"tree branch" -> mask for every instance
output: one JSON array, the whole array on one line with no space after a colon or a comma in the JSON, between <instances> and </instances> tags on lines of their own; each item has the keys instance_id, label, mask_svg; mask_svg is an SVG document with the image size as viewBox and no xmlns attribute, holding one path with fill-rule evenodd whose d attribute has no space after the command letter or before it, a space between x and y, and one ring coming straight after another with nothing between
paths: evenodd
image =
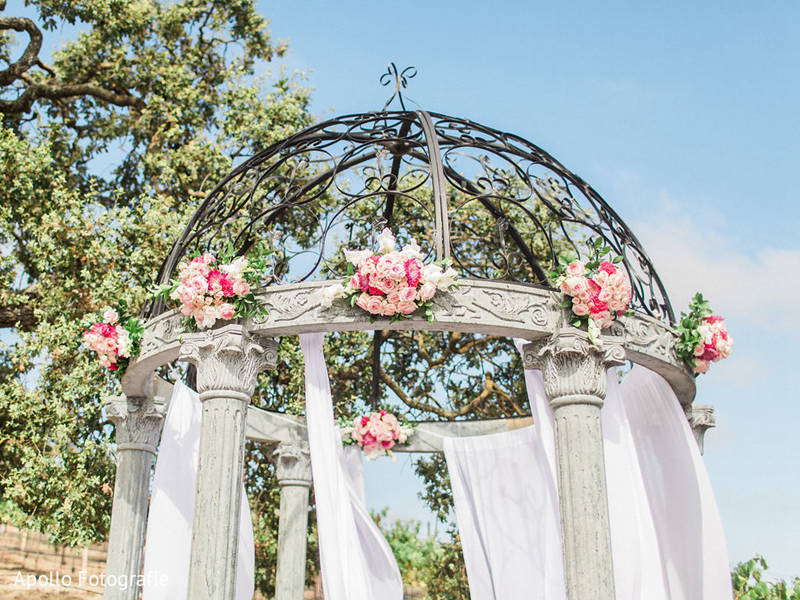
<instances>
[{"instance_id":1,"label":"tree branch","mask_svg":"<svg viewBox=\"0 0 800 600\"><path fill-rule=\"evenodd\" d=\"M441 417L451 419L463 416L474 410L486 401L491 395L500 391L494 381L487 375L485 381L484 389L474 398L467 404L455 410L448 410L419 401L409 396L405 392L382 368L380 372L382 381L408 406L414 409L431 412Z\"/></svg>"},{"instance_id":2,"label":"tree branch","mask_svg":"<svg viewBox=\"0 0 800 600\"><path fill-rule=\"evenodd\" d=\"M34 313L33 308L38 297L36 293L31 291L6 291L0 295L0 328L16 327L28 331L34 329L38 323L38 320Z\"/></svg>"},{"instance_id":3,"label":"tree branch","mask_svg":"<svg viewBox=\"0 0 800 600\"><path fill-rule=\"evenodd\" d=\"M26 71L36 63L42 43L42 33L34 22L27 18L13 17L0 17L0 30L14 30L20 32L27 32L30 38L28 45L19 60L11 64L7 69L0 71L0 86L8 85L20 77Z\"/></svg>"}]
</instances>

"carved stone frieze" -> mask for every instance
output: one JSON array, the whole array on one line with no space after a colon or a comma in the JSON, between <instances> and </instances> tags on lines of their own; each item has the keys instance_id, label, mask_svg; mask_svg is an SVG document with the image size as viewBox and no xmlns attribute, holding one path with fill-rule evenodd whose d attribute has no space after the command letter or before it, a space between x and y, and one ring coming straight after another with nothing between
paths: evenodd
<instances>
[{"instance_id":1,"label":"carved stone frieze","mask_svg":"<svg viewBox=\"0 0 800 600\"><path fill-rule=\"evenodd\" d=\"M622 345L609 339L605 339L601 348L591 342L587 333L576 328L568 327L560 330L550 337L525 345L523 349L523 363L526 368L536 368L542 371L546 393L552 405L577 401L600 405L606 393L606 371L608 367L624 364L625 358L625 351Z\"/></svg>"},{"instance_id":2,"label":"carved stone frieze","mask_svg":"<svg viewBox=\"0 0 800 600\"><path fill-rule=\"evenodd\" d=\"M669 326L662 322L647 316L637 314L633 316L624 316L619 320L624 328L625 346L630 350L653 357L675 366L683 367L683 363L675 353L676 334Z\"/></svg>"},{"instance_id":3,"label":"carved stone frieze","mask_svg":"<svg viewBox=\"0 0 800 600\"><path fill-rule=\"evenodd\" d=\"M104 407L105 417L115 425L116 439L119 451L131 449L144 450L155 454L167 409L167 401L160 397L135 397L129 398L124 395L112 396L107 399Z\"/></svg>"},{"instance_id":4,"label":"carved stone frieze","mask_svg":"<svg viewBox=\"0 0 800 600\"><path fill-rule=\"evenodd\" d=\"M276 477L280 486L291 485L298 485L309 486L312 478L310 456L308 443L303 441L280 443L273 454L276 468Z\"/></svg>"},{"instance_id":5,"label":"carved stone frieze","mask_svg":"<svg viewBox=\"0 0 800 600\"><path fill-rule=\"evenodd\" d=\"M258 374L268 368L274 368L277 363L277 343L272 339L252 335L240 324L231 324L220 328L184 335L180 349L179 359L190 362L197 367L197 386L202 401L205 394L223 390L240 394L248 398L252 395Z\"/></svg>"},{"instance_id":6,"label":"carved stone frieze","mask_svg":"<svg viewBox=\"0 0 800 600\"><path fill-rule=\"evenodd\" d=\"M531 340L548 336L566 326L558 292L541 287L502 281L463 279L457 292L436 294L432 303L434 322L428 322L424 315L393 322L389 319L372 319L370 315L341 301L328 308L322 306L316 294L318 290L335 282L307 282L266 287L257 292L258 301L268 312L262 317L245 321L244 325L253 335L271 337L317 331L342 331L380 329L436 330L469 332L525 338ZM612 340L622 340L627 358L661 374L672 386L682 403L687 404L692 401L695 391L694 379L674 353L675 332L666 324L651 317L638 313L618 319L608 332ZM130 364L123 378L123 389L131 396L147 395L147 383L154 369L177 358L182 341L195 334L182 333L183 317L176 310L158 316L146 323L141 355Z\"/></svg>"}]
</instances>

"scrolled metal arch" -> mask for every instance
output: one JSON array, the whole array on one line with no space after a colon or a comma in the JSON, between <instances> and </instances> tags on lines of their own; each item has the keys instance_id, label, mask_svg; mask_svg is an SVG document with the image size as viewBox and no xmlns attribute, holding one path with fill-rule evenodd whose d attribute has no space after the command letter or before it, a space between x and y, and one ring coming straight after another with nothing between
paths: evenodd
<instances>
[{"instance_id":1,"label":"scrolled metal arch","mask_svg":"<svg viewBox=\"0 0 800 600\"><path fill-rule=\"evenodd\" d=\"M458 210L448 205L444 186L450 186L468 197L462 206L474 200L482 204L497 223L507 223L500 242L507 231L519 258L527 264L534 283L547 284L546 271L520 233L526 226L542 234L550 249L550 268L557 259L552 231L547 231L527 204L534 196L558 221L562 238L578 251L578 243L567 227L579 227L605 241L621 259L631 276L636 309L671 323L675 318L666 290L643 246L618 214L591 186L542 149L521 137L468 120L433 112L383 111L346 115L322 122L270 145L232 170L207 196L194 213L159 271L158 283L166 283L193 244L214 239L228 222L250 214L250 221L235 235L236 251L245 253L257 228L274 223L287 211L301 207L310 208L333 186L342 199L342 208L385 195L384 220L390 223L396 203L414 198L397 189L398 181L411 172L429 172L424 185L431 189L431 209L423 211L436 217L436 258L449 257L451 249L450 225ZM337 176L369 168L364 185L379 188L350 193L338 187ZM502 194L502 168L506 168L526 186L524 199ZM483 163L483 174L475 177L459 172L452 157L459 153ZM326 166L301 184L280 171L286 167L291 173L321 165ZM163 302L157 301L146 304L142 315L150 318L166 310ZM373 166L384 152L391 156L391 167L386 174ZM491 260L488 269L498 271L503 263L510 269L508 256ZM321 249L333 227L319 223ZM502 206L513 206L525 222L509 218ZM307 280L321 264L324 250L319 250L313 269L300 280ZM549 195L539 188L546 182L553 189ZM503 167L491 162L493 156ZM540 169L548 179L536 174Z\"/></svg>"}]
</instances>

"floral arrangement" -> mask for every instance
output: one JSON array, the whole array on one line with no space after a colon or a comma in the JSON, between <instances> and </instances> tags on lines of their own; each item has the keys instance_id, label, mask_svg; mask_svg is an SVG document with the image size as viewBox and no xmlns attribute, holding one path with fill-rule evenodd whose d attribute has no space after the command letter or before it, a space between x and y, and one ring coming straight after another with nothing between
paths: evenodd
<instances>
[{"instance_id":1,"label":"floral arrangement","mask_svg":"<svg viewBox=\"0 0 800 600\"><path fill-rule=\"evenodd\" d=\"M402 421L386 410L381 410L364 416L357 416L350 422L346 421L339 424L344 436L343 444L347 445L358 444L364 452L365 456L368 460L373 460L381 456L387 455L394 459L391 449L397 444L405 444L409 435L413 434L413 429L404 418Z\"/></svg>"},{"instance_id":2,"label":"floral arrangement","mask_svg":"<svg viewBox=\"0 0 800 600\"><path fill-rule=\"evenodd\" d=\"M446 262L423 264L423 255L417 242L413 239L400 250L396 250L396 240L390 228L384 228L377 240L379 247L378 253L368 250L344 250L349 276L341 283L324 288L318 293L322 307L330 307L335 299L341 297L347 298L351 306L357 306L375 316L391 317L395 319L406 318L419 309L424 310L429 320L434 320L430 301L439 290L451 290L457 288L457 272Z\"/></svg>"},{"instance_id":3,"label":"floral arrangement","mask_svg":"<svg viewBox=\"0 0 800 600\"><path fill-rule=\"evenodd\" d=\"M89 350L96 352L100 364L110 370L124 372L130 360L138 354L143 332L143 327L139 319L130 317L120 321L119 312L124 312L124 306L120 306L120 311L110 307L105 308L102 315L102 320L92 323L83 335L84 343ZM91 315L88 320L96 319L97 315Z\"/></svg>"},{"instance_id":4,"label":"floral arrangement","mask_svg":"<svg viewBox=\"0 0 800 600\"><path fill-rule=\"evenodd\" d=\"M713 314L709 304L698 292L689 304L689 313L682 313L680 322L677 328L680 338L676 346L678 356L683 359L696 376L709 370L711 362L717 362L729 356L732 350L733 339L728 333L726 324L723 318Z\"/></svg>"},{"instance_id":5,"label":"floral arrangement","mask_svg":"<svg viewBox=\"0 0 800 600\"><path fill-rule=\"evenodd\" d=\"M204 253L178 265L178 278L170 283L155 289L152 296L179 302L181 312L187 320L184 327L188 329L195 324L198 329L206 329L212 327L216 321L255 316L264 310L259 305L252 291L258 284L267 268L266 256L270 253L259 247L249 256L230 257L233 249L229 248L223 257L217 258L214 254Z\"/></svg>"},{"instance_id":6,"label":"floral arrangement","mask_svg":"<svg viewBox=\"0 0 800 600\"><path fill-rule=\"evenodd\" d=\"M594 255L593 260L585 262L578 259L574 254L560 257L559 262L559 270L552 275L561 291L571 298L563 300L562 307L571 309L573 317L572 325L578 327L586 323L591 341L599 346L601 330L609 327L617 317L627 312L632 296L632 288L627 273L617 264L622 261L622 256L616 256L609 260L605 258L610 252L610 247L604 245L601 238L589 243Z\"/></svg>"}]
</instances>

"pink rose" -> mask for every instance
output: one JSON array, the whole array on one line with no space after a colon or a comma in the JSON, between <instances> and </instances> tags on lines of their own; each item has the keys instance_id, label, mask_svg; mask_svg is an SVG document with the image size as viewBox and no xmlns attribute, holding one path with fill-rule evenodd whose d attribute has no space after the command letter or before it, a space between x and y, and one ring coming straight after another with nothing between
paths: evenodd
<instances>
[{"instance_id":1,"label":"pink rose","mask_svg":"<svg viewBox=\"0 0 800 600\"><path fill-rule=\"evenodd\" d=\"M368 310L367 304L371 298L368 293L362 293L356 301L356 305L364 310Z\"/></svg>"},{"instance_id":2,"label":"pink rose","mask_svg":"<svg viewBox=\"0 0 800 600\"><path fill-rule=\"evenodd\" d=\"M424 302L430 300L435 294L437 290L437 286L429 281L421 286L419 293L419 300Z\"/></svg>"},{"instance_id":3,"label":"pink rose","mask_svg":"<svg viewBox=\"0 0 800 600\"><path fill-rule=\"evenodd\" d=\"M422 272L422 263L414 257L405 262L405 268L406 280L409 286L416 288L420 280Z\"/></svg>"},{"instance_id":4,"label":"pink rose","mask_svg":"<svg viewBox=\"0 0 800 600\"><path fill-rule=\"evenodd\" d=\"M381 313L383 304L383 300L379 297L371 296L366 304L366 310L372 314L377 315Z\"/></svg>"},{"instance_id":5,"label":"pink rose","mask_svg":"<svg viewBox=\"0 0 800 600\"><path fill-rule=\"evenodd\" d=\"M388 302L383 301L381 314L384 316L393 316L397 312L397 308L395 304Z\"/></svg>"},{"instance_id":6,"label":"pink rose","mask_svg":"<svg viewBox=\"0 0 800 600\"><path fill-rule=\"evenodd\" d=\"M402 314L408 315L413 313L417 308L416 303L411 301L401 301L397 306L397 310Z\"/></svg>"},{"instance_id":7,"label":"pink rose","mask_svg":"<svg viewBox=\"0 0 800 600\"><path fill-rule=\"evenodd\" d=\"M397 305L400 301L399 291L395 290L387 294L386 298L387 302Z\"/></svg>"},{"instance_id":8,"label":"pink rose","mask_svg":"<svg viewBox=\"0 0 800 600\"><path fill-rule=\"evenodd\" d=\"M352 290L357 290L361 289L361 285L360 280L358 273L354 273L351 277L348 284L349 288L354 289Z\"/></svg>"},{"instance_id":9,"label":"pink rose","mask_svg":"<svg viewBox=\"0 0 800 600\"><path fill-rule=\"evenodd\" d=\"M709 361L697 359L699 360L695 360L695 369L694 369L696 373L706 373L708 370L710 365Z\"/></svg>"},{"instance_id":10,"label":"pink rose","mask_svg":"<svg viewBox=\"0 0 800 600\"><path fill-rule=\"evenodd\" d=\"M605 272L611 275L616 274L617 270L614 264L608 261L602 261L598 268L598 271Z\"/></svg>"},{"instance_id":11,"label":"pink rose","mask_svg":"<svg viewBox=\"0 0 800 600\"><path fill-rule=\"evenodd\" d=\"M413 302L416 298L417 294L417 290L412 287L404 287L399 292L399 298L401 302Z\"/></svg>"},{"instance_id":12,"label":"pink rose","mask_svg":"<svg viewBox=\"0 0 800 600\"><path fill-rule=\"evenodd\" d=\"M235 305L228 303L223 303L220 307L220 313L219 311L220 318L227 320L233 318L235 311Z\"/></svg>"},{"instance_id":13,"label":"pink rose","mask_svg":"<svg viewBox=\"0 0 800 600\"><path fill-rule=\"evenodd\" d=\"M589 306L584 302L578 298L574 298L573 301L572 311L573 311L575 315L582 316L587 316L590 312Z\"/></svg>"},{"instance_id":14,"label":"pink rose","mask_svg":"<svg viewBox=\"0 0 800 600\"><path fill-rule=\"evenodd\" d=\"M112 308L107 308L104 313L103 317L103 321L108 324L115 324L119 321L118 313Z\"/></svg>"},{"instance_id":15,"label":"pink rose","mask_svg":"<svg viewBox=\"0 0 800 600\"><path fill-rule=\"evenodd\" d=\"M567 265L566 272L569 277L583 277L585 274L585 265L580 261L575 261Z\"/></svg>"}]
</instances>

